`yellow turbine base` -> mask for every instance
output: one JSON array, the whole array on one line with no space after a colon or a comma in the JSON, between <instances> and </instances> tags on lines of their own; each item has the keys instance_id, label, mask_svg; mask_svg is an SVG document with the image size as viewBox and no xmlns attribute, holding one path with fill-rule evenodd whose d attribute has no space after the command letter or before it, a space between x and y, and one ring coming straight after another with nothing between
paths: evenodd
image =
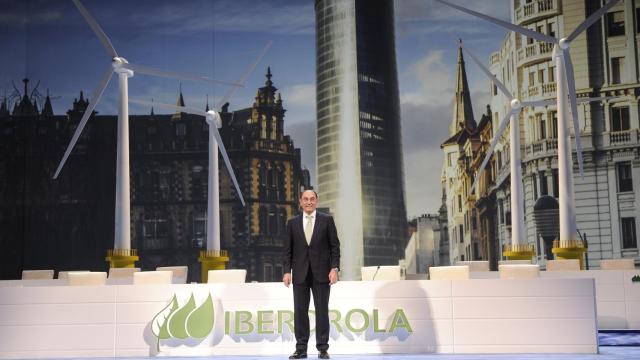
<instances>
[{"instance_id":1,"label":"yellow turbine base","mask_svg":"<svg viewBox=\"0 0 640 360\"><path fill-rule=\"evenodd\" d=\"M506 260L531 260L533 257L535 255L533 251L504 251L502 255L508 259Z\"/></svg>"},{"instance_id":2,"label":"yellow turbine base","mask_svg":"<svg viewBox=\"0 0 640 360\"><path fill-rule=\"evenodd\" d=\"M584 255L586 251L587 253L587 248L583 246L574 246L570 247L553 247L552 252L555 256L556 259L579 259L580 269L584 271Z\"/></svg>"},{"instance_id":3,"label":"yellow turbine base","mask_svg":"<svg viewBox=\"0 0 640 360\"><path fill-rule=\"evenodd\" d=\"M223 270L226 268L226 264L229 260L228 253L226 250L209 250L205 251L201 251L198 260L201 264L201 283L208 283L208 270Z\"/></svg>"},{"instance_id":4,"label":"yellow turbine base","mask_svg":"<svg viewBox=\"0 0 640 360\"><path fill-rule=\"evenodd\" d=\"M110 249L107 251L107 255L105 259L109 264L109 268L131 268L135 267L135 262L140 260L136 249Z\"/></svg>"},{"instance_id":5,"label":"yellow turbine base","mask_svg":"<svg viewBox=\"0 0 640 360\"><path fill-rule=\"evenodd\" d=\"M531 260L535 254L533 245L529 244L508 244L503 246L503 256L508 260Z\"/></svg>"}]
</instances>

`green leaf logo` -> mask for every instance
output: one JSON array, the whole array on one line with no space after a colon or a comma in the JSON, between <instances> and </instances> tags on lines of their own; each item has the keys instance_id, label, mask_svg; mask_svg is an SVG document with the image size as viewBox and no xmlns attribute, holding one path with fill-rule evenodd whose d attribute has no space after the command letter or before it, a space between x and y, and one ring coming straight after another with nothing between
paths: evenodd
<instances>
[{"instance_id":1,"label":"green leaf logo","mask_svg":"<svg viewBox=\"0 0 640 360\"><path fill-rule=\"evenodd\" d=\"M186 329L189 336L196 338L204 338L210 333L213 328L214 322L214 317L213 302L210 294L202 305L191 312L186 319Z\"/></svg>"},{"instance_id":2,"label":"green leaf logo","mask_svg":"<svg viewBox=\"0 0 640 360\"><path fill-rule=\"evenodd\" d=\"M157 347L159 352L159 341L162 339L168 339L171 337L167 329L168 318L175 312L178 307L178 304L175 293L170 303L157 314L153 318L151 323L151 327L152 333L158 338Z\"/></svg>"},{"instance_id":3,"label":"green leaf logo","mask_svg":"<svg viewBox=\"0 0 640 360\"><path fill-rule=\"evenodd\" d=\"M190 299L184 306L173 313L170 317L168 321L168 330L171 337L179 339L185 339L189 336L186 330L186 319L191 312L196 308L194 296L192 292Z\"/></svg>"},{"instance_id":4,"label":"green leaf logo","mask_svg":"<svg viewBox=\"0 0 640 360\"><path fill-rule=\"evenodd\" d=\"M196 302L193 292L187 303L180 308L175 294L167 306L164 308L152 319L151 328L154 335L157 339L157 348L159 353L159 346L160 340L173 339L185 339L189 337L201 339L209 335L213 329L214 323L214 309L212 296L209 292L207 299L200 306L196 307Z\"/></svg>"}]
</instances>

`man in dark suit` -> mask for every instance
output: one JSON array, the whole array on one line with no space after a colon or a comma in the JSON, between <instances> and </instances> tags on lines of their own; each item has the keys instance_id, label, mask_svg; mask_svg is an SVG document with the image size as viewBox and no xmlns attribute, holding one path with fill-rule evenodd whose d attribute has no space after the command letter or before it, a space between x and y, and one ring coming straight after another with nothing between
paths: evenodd
<instances>
[{"instance_id":1,"label":"man in dark suit","mask_svg":"<svg viewBox=\"0 0 640 360\"><path fill-rule=\"evenodd\" d=\"M294 325L296 341L296 350L288 359L301 359L307 357L307 346L310 332L308 311L311 291L314 300L316 324L316 346L319 352L318 359L329 359L328 344L330 330L328 308L330 285L335 284L338 280L340 253L340 246L336 228L333 218L329 215L316 211L318 198L316 192L312 190L306 190L300 195L299 204L304 212L288 220L287 225L288 236L284 247L284 269L283 284L288 287L293 282L294 304Z\"/></svg>"}]
</instances>

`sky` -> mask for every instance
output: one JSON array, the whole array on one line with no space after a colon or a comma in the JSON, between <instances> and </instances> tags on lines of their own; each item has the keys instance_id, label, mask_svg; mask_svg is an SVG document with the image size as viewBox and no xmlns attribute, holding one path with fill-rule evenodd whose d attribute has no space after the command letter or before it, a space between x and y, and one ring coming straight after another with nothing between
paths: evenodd
<instances>
[{"instance_id":1,"label":"sky","mask_svg":"<svg viewBox=\"0 0 640 360\"><path fill-rule=\"evenodd\" d=\"M313 0L82 0L83 4L106 32L118 54L132 63L228 81L237 81L269 41L273 44L256 69L230 100L230 110L251 107L258 87L264 86L266 69L270 65L274 84L280 91L285 109L285 133L291 135L296 147L301 148L303 166L311 171L312 185L316 184L315 143L316 120L315 97L315 20ZM504 30L430 0L395 0L397 70L399 83L407 213L410 218L437 211L441 203L440 171L443 157L440 145L447 137L452 115L457 49L453 39L461 37L469 49L481 59L488 60L491 53L498 50L506 34ZM65 114L81 91L90 98L101 77L110 66L110 57L70 0L0 0L0 96L10 96L16 88L23 92L22 78L30 78L29 91L39 82L37 90L41 95L51 94L55 115ZM181 86L187 107L204 108L208 96L210 107L216 107L228 90L226 86L158 78L137 74L129 80L129 98L175 104ZM477 67L467 60L467 70L475 118L479 119L489 101L489 83ZM509 0L451 0L464 6L508 21L510 8ZM100 114L117 114L117 82L114 77L96 108ZM149 114L149 107L130 104L130 114ZM155 113L167 112L156 108Z\"/></svg>"}]
</instances>

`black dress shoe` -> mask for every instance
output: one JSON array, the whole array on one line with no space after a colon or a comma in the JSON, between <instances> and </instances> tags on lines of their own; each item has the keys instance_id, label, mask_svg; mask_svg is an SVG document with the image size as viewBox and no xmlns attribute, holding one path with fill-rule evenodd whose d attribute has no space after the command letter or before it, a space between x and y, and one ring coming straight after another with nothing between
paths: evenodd
<instances>
[{"instance_id":1,"label":"black dress shoe","mask_svg":"<svg viewBox=\"0 0 640 360\"><path fill-rule=\"evenodd\" d=\"M290 356L289 355L289 359L302 359L307 358L307 354L308 353L297 350Z\"/></svg>"},{"instance_id":2,"label":"black dress shoe","mask_svg":"<svg viewBox=\"0 0 640 360\"><path fill-rule=\"evenodd\" d=\"M319 352L318 359L330 359L330 357L327 351L325 350L323 350Z\"/></svg>"}]
</instances>

